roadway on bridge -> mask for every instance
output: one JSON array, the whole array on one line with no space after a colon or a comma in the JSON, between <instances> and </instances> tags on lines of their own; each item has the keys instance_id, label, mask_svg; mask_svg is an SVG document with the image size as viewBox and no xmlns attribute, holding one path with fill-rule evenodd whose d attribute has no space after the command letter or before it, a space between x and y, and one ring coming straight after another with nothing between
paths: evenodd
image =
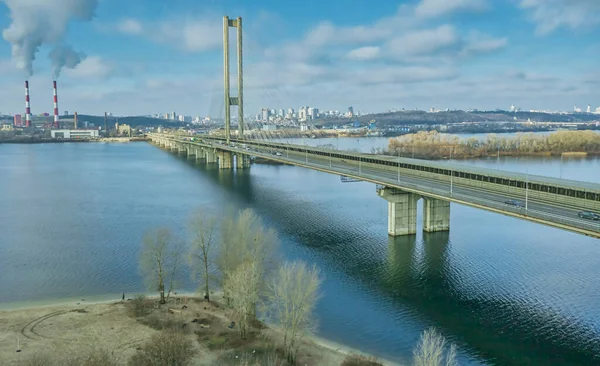
<instances>
[{"instance_id":1,"label":"roadway on bridge","mask_svg":"<svg viewBox=\"0 0 600 366\"><path fill-rule=\"evenodd\" d=\"M376 182L384 185L402 187L406 190L426 195L435 194L449 200L462 203L470 203L498 210L528 219L539 219L553 223L558 223L591 231L596 237L600 237L600 222L583 219L577 216L580 209L554 205L532 199L527 199L527 209L514 207L503 203L511 198L524 203L526 197L495 193L476 188L453 184L452 193L450 193L450 183L443 181L438 181L404 173L399 176L397 172L376 168L371 166L365 167L355 163L347 163L320 155L316 155L280 150L281 156L276 156L266 148L254 148L250 151L237 147L230 147L217 144L214 146L246 154L258 156L271 160L289 163L324 171L335 172L336 174L352 176Z\"/></svg>"},{"instance_id":2,"label":"roadway on bridge","mask_svg":"<svg viewBox=\"0 0 600 366\"><path fill-rule=\"evenodd\" d=\"M371 166L362 166L356 161L339 159L318 155L290 151L282 147L277 150L281 155L275 155L272 147L268 148L254 145L252 140L245 141L251 150L242 148L239 144L235 146L227 145L222 141L217 142L208 138L200 142L193 142L176 139L180 142L209 146L219 149L235 152L322 171L332 174L349 176L359 179L387 186L396 187L403 190L434 198L438 198L536 222L574 231L595 237L600 239L600 222L580 218L576 215L580 210L576 207L550 203L533 199L527 199L527 209L511 206L503 203L511 198L524 203L525 199L523 195L518 196L500 192L492 192L478 188L457 184L453 184L451 193L450 182L412 175L402 171L399 176L397 172L387 169L382 169ZM340 153L345 152L334 150Z\"/></svg>"}]
</instances>

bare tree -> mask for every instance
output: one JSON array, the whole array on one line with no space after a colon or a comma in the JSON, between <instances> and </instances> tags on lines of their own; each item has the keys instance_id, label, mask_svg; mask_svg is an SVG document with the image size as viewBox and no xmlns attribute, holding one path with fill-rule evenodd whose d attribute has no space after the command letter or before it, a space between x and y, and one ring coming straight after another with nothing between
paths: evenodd
<instances>
[{"instance_id":1,"label":"bare tree","mask_svg":"<svg viewBox=\"0 0 600 366\"><path fill-rule=\"evenodd\" d=\"M284 348L288 361L293 364L296 360L297 353L301 339L307 334L314 332L316 325L313 316L313 310L320 296L319 291L322 282L319 271L315 265L311 269L302 261L286 263L279 268L269 282L267 288L268 310L267 315L279 324L284 333Z\"/></svg>"},{"instance_id":2,"label":"bare tree","mask_svg":"<svg viewBox=\"0 0 600 366\"><path fill-rule=\"evenodd\" d=\"M215 231L217 223L216 217L208 215L201 211L197 211L190 220L189 227L193 235L191 245L189 256L190 265L195 273L200 274L203 284L199 285L204 288L205 298L210 302L209 286L210 278L210 268L212 264L212 252L214 248L215 241Z\"/></svg>"},{"instance_id":3,"label":"bare tree","mask_svg":"<svg viewBox=\"0 0 600 366\"><path fill-rule=\"evenodd\" d=\"M246 338L247 334L247 330L254 315L253 311L259 298L259 290L260 274L257 262L247 261L226 275L225 284L231 295L230 304L233 314L233 318L237 321L241 337Z\"/></svg>"},{"instance_id":4,"label":"bare tree","mask_svg":"<svg viewBox=\"0 0 600 366\"><path fill-rule=\"evenodd\" d=\"M447 366L456 366L456 346L452 344L447 352L446 350L446 339L435 328L431 327L423 332L418 343L413 351L413 362L415 366L441 366L445 364Z\"/></svg>"},{"instance_id":5,"label":"bare tree","mask_svg":"<svg viewBox=\"0 0 600 366\"><path fill-rule=\"evenodd\" d=\"M160 303L163 304L168 300L173 287L175 278L178 274L181 257L182 252L178 241L172 235L168 228L160 228L146 233L143 238L142 249L140 255L140 269L149 288L156 288L160 295ZM165 297L165 288L167 288L167 294Z\"/></svg>"},{"instance_id":6,"label":"bare tree","mask_svg":"<svg viewBox=\"0 0 600 366\"><path fill-rule=\"evenodd\" d=\"M268 271L278 242L277 236L274 230L265 228L259 217L250 209L245 209L234 216L230 214L225 217L222 223L220 250L217 259L217 265L221 273L223 281L222 285L225 299L228 305L232 304L233 290L225 279L244 263L252 262L258 278L263 278ZM260 292L259 288L263 281L259 281L247 284L258 287L250 290L254 292ZM251 316L255 318L256 310L256 302L251 311Z\"/></svg>"}]
</instances>

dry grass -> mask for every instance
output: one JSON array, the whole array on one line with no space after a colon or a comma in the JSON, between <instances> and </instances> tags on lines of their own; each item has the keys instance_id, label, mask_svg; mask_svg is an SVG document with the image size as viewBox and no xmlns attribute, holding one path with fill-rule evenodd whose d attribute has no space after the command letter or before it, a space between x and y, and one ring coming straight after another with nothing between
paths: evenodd
<instances>
[{"instance_id":1,"label":"dry grass","mask_svg":"<svg viewBox=\"0 0 600 366\"><path fill-rule=\"evenodd\" d=\"M231 318L229 312L213 301L209 304L200 299L190 298L185 302L180 299L172 299L167 305L155 306L157 299L149 298L144 301L140 298L137 302L133 300L102 304L61 305L6 311L0 311L0 365L47 366L102 366L127 365L132 358L138 365L163 356L157 350L154 336L166 334L179 339L184 338L189 341L182 344L174 342L167 355L186 355L191 348L191 365L206 366L218 365L275 366L285 365L281 350L283 335L280 330L266 327L259 322L250 325L246 339L241 339L237 324L230 330ZM339 365L345 356L331 347L319 346L307 340L301 344L298 356L298 365ZM22 353L14 352L18 337ZM109 350L100 357L92 357L98 354L103 354L101 350ZM92 344L100 350L89 350Z\"/></svg>"},{"instance_id":2,"label":"dry grass","mask_svg":"<svg viewBox=\"0 0 600 366\"><path fill-rule=\"evenodd\" d=\"M118 364L110 352L102 349L95 349L85 352L80 350L78 356L77 354L73 355L73 350L66 352L61 352L62 356L57 356L57 352L49 353L39 353L25 360L21 365L26 366L117 366Z\"/></svg>"},{"instance_id":3,"label":"dry grass","mask_svg":"<svg viewBox=\"0 0 600 366\"><path fill-rule=\"evenodd\" d=\"M367 356L355 354L350 354L345 358L341 364L341 366L382 366L382 363L378 361L376 357L371 356Z\"/></svg>"}]
</instances>

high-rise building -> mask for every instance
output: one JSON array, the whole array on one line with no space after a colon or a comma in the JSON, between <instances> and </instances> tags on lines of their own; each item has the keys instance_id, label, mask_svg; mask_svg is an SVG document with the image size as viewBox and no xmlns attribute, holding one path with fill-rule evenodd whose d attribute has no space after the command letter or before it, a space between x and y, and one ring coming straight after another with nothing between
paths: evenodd
<instances>
[{"instance_id":1,"label":"high-rise building","mask_svg":"<svg viewBox=\"0 0 600 366\"><path fill-rule=\"evenodd\" d=\"M268 122L270 118L271 112L268 108L263 108L261 112L262 115L261 118L262 121Z\"/></svg>"},{"instance_id":2,"label":"high-rise building","mask_svg":"<svg viewBox=\"0 0 600 366\"><path fill-rule=\"evenodd\" d=\"M300 107L298 111L298 119L301 121L306 121L307 119L308 107L303 107L305 106L301 107Z\"/></svg>"},{"instance_id":3,"label":"high-rise building","mask_svg":"<svg viewBox=\"0 0 600 366\"><path fill-rule=\"evenodd\" d=\"M285 116L284 111L284 109L279 109L278 112L278 117L284 118L283 117Z\"/></svg>"},{"instance_id":4,"label":"high-rise building","mask_svg":"<svg viewBox=\"0 0 600 366\"><path fill-rule=\"evenodd\" d=\"M353 117L354 113L353 108L351 105L349 108L348 106L348 111L347 113L348 117Z\"/></svg>"},{"instance_id":5,"label":"high-rise building","mask_svg":"<svg viewBox=\"0 0 600 366\"><path fill-rule=\"evenodd\" d=\"M308 113L308 119L313 120L317 119L319 114L318 109L319 108L314 108L310 107L312 108L308 108L307 115Z\"/></svg>"},{"instance_id":6,"label":"high-rise building","mask_svg":"<svg viewBox=\"0 0 600 366\"><path fill-rule=\"evenodd\" d=\"M287 118L289 118L290 119L294 117L294 112L295 112L293 108L289 108L287 112Z\"/></svg>"},{"instance_id":7,"label":"high-rise building","mask_svg":"<svg viewBox=\"0 0 600 366\"><path fill-rule=\"evenodd\" d=\"M20 114L16 114L15 116L14 114L14 126L18 127L22 127L22 116Z\"/></svg>"},{"instance_id":8,"label":"high-rise building","mask_svg":"<svg viewBox=\"0 0 600 366\"><path fill-rule=\"evenodd\" d=\"M592 105L588 104L586 112L589 113L591 113L591 106Z\"/></svg>"}]
</instances>

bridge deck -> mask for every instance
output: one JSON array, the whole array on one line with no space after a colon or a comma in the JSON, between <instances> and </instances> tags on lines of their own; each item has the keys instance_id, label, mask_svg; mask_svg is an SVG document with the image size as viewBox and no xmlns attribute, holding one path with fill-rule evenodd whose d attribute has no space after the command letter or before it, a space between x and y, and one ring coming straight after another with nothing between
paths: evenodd
<instances>
[{"instance_id":1,"label":"bridge deck","mask_svg":"<svg viewBox=\"0 0 600 366\"><path fill-rule=\"evenodd\" d=\"M445 170L461 171L465 170L472 173L501 175L510 179L526 179L530 182L554 184L574 190L582 190L600 195L600 185L591 183L565 180L485 169L468 167L458 164L450 164L446 162L434 162L412 159L374 156L369 154L358 154L293 145L256 141L242 141L253 150L241 149L241 141L234 146L226 145L221 142L207 138L202 141L191 141L180 138L168 137L169 140L184 144L191 144L201 147L230 151L234 153L256 156L271 160L353 178L418 194L423 196L437 198L544 224L600 238L600 221L593 221L579 218L577 214L582 208L572 202L554 202L545 197L523 196L524 189L515 188L508 191L496 190L493 185L475 187L466 180L453 175L454 181L450 177L424 176L408 169L394 168L388 165L367 163L370 156L396 163L401 161L405 164L418 164ZM514 207L503 203L511 199L527 201L526 207ZM279 151L281 156L272 155L274 150ZM356 156L358 160L347 160Z\"/></svg>"}]
</instances>

